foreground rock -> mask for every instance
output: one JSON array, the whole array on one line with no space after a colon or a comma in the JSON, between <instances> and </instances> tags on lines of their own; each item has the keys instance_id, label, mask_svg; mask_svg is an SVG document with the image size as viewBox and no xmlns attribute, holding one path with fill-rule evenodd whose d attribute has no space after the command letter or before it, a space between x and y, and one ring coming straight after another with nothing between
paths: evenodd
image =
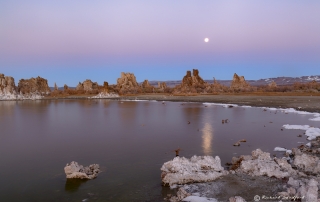
<instances>
[{"instance_id":1,"label":"foreground rock","mask_svg":"<svg viewBox=\"0 0 320 202\"><path fill-rule=\"evenodd\" d=\"M221 160L217 155L214 159L212 156L194 156L190 159L182 157L176 157L172 160L168 162L164 163L161 169L162 173L161 174L162 181L164 185L175 186L173 185L200 182L207 182L212 181L220 177L228 174L221 165Z\"/></svg>"},{"instance_id":2,"label":"foreground rock","mask_svg":"<svg viewBox=\"0 0 320 202\"><path fill-rule=\"evenodd\" d=\"M192 199L196 198L205 201L215 200L230 201L253 201L254 195L259 195L261 200L292 201L304 201L308 202L319 201L318 190L320 178L320 136L310 142L310 148L302 145L298 148L293 148L288 154L286 149L280 150L286 152L289 157L277 158L271 158L270 153L264 152L260 149L253 150L251 155L244 155L237 157L233 157L231 164L231 170L226 172L221 178L215 178L213 183L208 182L204 183L188 184L183 185L181 193L176 197L172 197L172 201L176 201L183 196ZM189 168L196 173L199 169L201 174L203 166L200 162L191 160L186 162L175 159L173 161L167 162L165 176L167 178L171 177L173 180L165 179L168 183L180 181L178 179L188 179L187 182L198 182L194 178L204 181L202 175L195 177L189 177L191 172ZM171 170L172 175L168 175L168 170ZM217 172L214 168L212 172ZM215 165L220 164L216 161ZM175 160L177 165L173 164ZM223 168L220 172L223 173ZM221 168L216 169L221 170Z\"/></svg>"},{"instance_id":3,"label":"foreground rock","mask_svg":"<svg viewBox=\"0 0 320 202\"><path fill-rule=\"evenodd\" d=\"M314 179L304 179L306 178L296 179L296 180L292 177L290 177L287 183L286 190L287 191L279 192L278 195L281 199L284 199L298 201L300 200L308 202L314 202L318 201L318 182Z\"/></svg>"},{"instance_id":4,"label":"foreground rock","mask_svg":"<svg viewBox=\"0 0 320 202\"><path fill-rule=\"evenodd\" d=\"M97 164L92 164L86 167L84 167L76 162L74 161L70 162L72 163L66 165L64 169L65 173L67 178L71 178L86 179L92 179L97 177L99 172L100 172L99 165Z\"/></svg>"},{"instance_id":5,"label":"foreground rock","mask_svg":"<svg viewBox=\"0 0 320 202\"><path fill-rule=\"evenodd\" d=\"M292 175L296 175L297 173L296 171L292 169L291 165L288 163L286 158L273 158L273 160L270 156L270 153L264 152L259 149L255 149L257 150L252 151L252 156L244 156L240 157L241 162L240 166L237 171L242 172L248 174L252 176L262 176L264 175L269 177L284 178Z\"/></svg>"},{"instance_id":6,"label":"foreground rock","mask_svg":"<svg viewBox=\"0 0 320 202\"><path fill-rule=\"evenodd\" d=\"M318 157L306 154L302 154L300 155L296 155L294 158L293 165L295 165L300 171L305 172L312 174L320 174L320 162Z\"/></svg>"},{"instance_id":7,"label":"foreground rock","mask_svg":"<svg viewBox=\"0 0 320 202\"><path fill-rule=\"evenodd\" d=\"M186 196L183 200L188 201L189 197L187 196L197 197L201 201L222 201L227 202L231 201L235 199L240 200L253 201L255 195L275 196L278 192L285 191L283 187L287 183L282 180L275 178L270 178L266 176L256 176L254 177L249 175L238 173L234 174L229 174L213 181L214 182L199 183L189 184L183 185L180 189L184 189L183 196L181 193L177 193L177 196L171 197L172 198Z\"/></svg>"},{"instance_id":8,"label":"foreground rock","mask_svg":"<svg viewBox=\"0 0 320 202\"><path fill-rule=\"evenodd\" d=\"M315 155L319 155L317 153L312 151L316 151L319 149L305 149L305 147L300 147L300 149L296 148L292 149L291 159L283 158L271 158L269 153L263 152L259 149L253 151L251 156L243 156L239 158L241 162L239 167L234 170L238 173L244 173L253 176L262 176L275 177L281 179L289 179L286 186L284 191L276 193L280 200L301 200L309 202L318 200L318 185L320 170L320 165L319 158ZM315 139L311 145L319 145L320 141L320 138ZM309 154L305 152L310 152ZM233 158L233 163L235 162Z\"/></svg>"},{"instance_id":9,"label":"foreground rock","mask_svg":"<svg viewBox=\"0 0 320 202\"><path fill-rule=\"evenodd\" d=\"M229 198L229 202L246 202L242 197L238 196L234 196L234 197Z\"/></svg>"}]
</instances>

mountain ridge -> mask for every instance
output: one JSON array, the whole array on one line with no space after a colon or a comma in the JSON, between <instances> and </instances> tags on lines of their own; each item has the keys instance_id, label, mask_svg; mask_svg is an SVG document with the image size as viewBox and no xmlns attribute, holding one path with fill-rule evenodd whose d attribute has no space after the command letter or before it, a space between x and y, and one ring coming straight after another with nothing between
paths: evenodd
<instances>
[{"instance_id":1,"label":"mountain ridge","mask_svg":"<svg viewBox=\"0 0 320 202\"><path fill-rule=\"evenodd\" d=\"M277 77L267 78L255 80L245 80L252 86L261 86L270 84L274 80L278 86L287 85L291 85L297 82L303 83L307 83L312 81L314 80L318 82L320 82L320 75L311 75L311 76L291 77ZM166 81L160 80L152 80L154 81L149 81L149 84L153 86L157 86L159 81L160 83L165 81L168 87L173 87L180 84L182 80L170 80ZM218 82L222 85L229 86L231 85L232 80L215 80ZM212 84L214 80L203 80L208 83ZM140 85L143 82L139 82Z\"/></svg>"}]
</instances>

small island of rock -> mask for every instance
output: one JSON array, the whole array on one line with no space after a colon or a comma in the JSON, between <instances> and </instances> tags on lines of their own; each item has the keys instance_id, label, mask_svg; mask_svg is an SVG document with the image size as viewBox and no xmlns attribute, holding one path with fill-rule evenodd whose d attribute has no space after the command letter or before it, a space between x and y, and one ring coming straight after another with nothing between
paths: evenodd
<instances>
[{"instance_id":1,"label":"small island of rock","mask_svg":"<svg viewBox=\"0 0 320 202\"><path fill-rule=\"evenodd\" d=\"M100 169L98 164L92 164L86 167L84 167L81 165L74 161L70 162L72 163L66 165L64 169L65 173L67 178L71 178L86 179L92 179L97 177L100 172Z\"/></svg>"}]
</instances>

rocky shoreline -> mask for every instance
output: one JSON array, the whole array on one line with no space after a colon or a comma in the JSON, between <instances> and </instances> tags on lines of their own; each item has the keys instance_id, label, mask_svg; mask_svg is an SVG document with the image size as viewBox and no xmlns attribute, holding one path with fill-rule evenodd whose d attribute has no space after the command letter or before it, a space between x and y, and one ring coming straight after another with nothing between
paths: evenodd
<instances>
[{"instance_id":1,"label":"rocky shoreline","mask_svg":"<svg viewBox=\"0 0 320 202\"><path fill-rule=\"evenodd\" d=\"M177 185L180 187L176 196L169 196L165 199L171 202L188 201L231 201L286 201L302 201L313 202L320 201L319 197L320 165L320 137L318 137L311 142L311 147L303 146L292 149L292 153L286 157L280 158L275 157L271 158L270 153L264 152L259 149L254 150L251 155L244 155L232 158L230 170L225 170L221 167L219 157L193 157L189 160L182 157L177 157L170 161L165 163L161 168L162 172L161 176L164 184ZM206 176L214 176L214 178L206 180Z\"/></svg>"}]
</instances>

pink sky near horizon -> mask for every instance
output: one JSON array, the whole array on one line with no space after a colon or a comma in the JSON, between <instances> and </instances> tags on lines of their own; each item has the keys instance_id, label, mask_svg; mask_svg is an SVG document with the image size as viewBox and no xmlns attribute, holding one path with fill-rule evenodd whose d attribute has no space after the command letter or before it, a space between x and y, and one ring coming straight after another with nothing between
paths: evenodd
<instances>
[{"instance_id":1,"label":"pink sky near horizon","mask_svg":"<svg viewBox=\"0 0 320 202\"><path fill-rule=\"evenodd\" d=\"M76 0L64 1L18 0L14 1L0 1L0 72L24 67L25 71L32 70L28 67L57 68L74 68L71 66L80 66L84 69L99 66L113 66L127 68L131 67L156 64L154 68L158 68L163 64L164 68L184 67L203 65L197 68L221 65L225 66L229 63L241 63L240 69L253 63L264 65L268 63L281 67L285 64L312 64L312 69L320 63L320 1L313 0L307 1L279 1L275 0L263 1L250 0L246 1L227 0L223 1L213 1L205 0L196 2L187 0L182 3L178 1L135 1L121 0L116 2ZM205 37L211 40L207 43L203 42Z\"/></svg>"}]
</instances>

